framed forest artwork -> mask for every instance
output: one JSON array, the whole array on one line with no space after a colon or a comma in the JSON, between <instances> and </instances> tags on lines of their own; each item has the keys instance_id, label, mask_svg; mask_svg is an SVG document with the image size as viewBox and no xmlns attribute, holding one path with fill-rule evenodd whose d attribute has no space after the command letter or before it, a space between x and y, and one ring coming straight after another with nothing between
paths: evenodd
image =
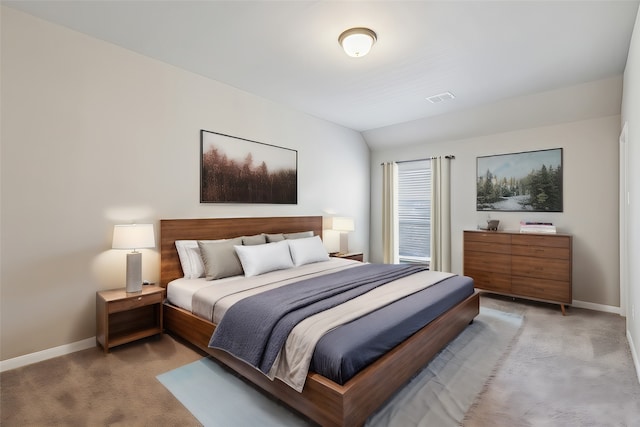
<instances>
[{"instance_id":1,"label":"framed forest artwork","mask_svg":"<svg viewBox=\"0 0 640 427\"><path fill-rule=\"evenodd\" d=\"M297 151L201 129L201 154L200 199L201 203L254 203L277 204L297 204Z\"/></svg>"},{"instance_id":2,"label":"framed forest artwork","mask_svg":"<svg viewBox=\"0 0 640 427\"><path fill-rule=\"evenodd\" d=\"M563 212L563 172L562 163L563 155L562 148L553 149L478 157L477 162L477 175L476 187L477 201L477 211L518 211L541 212Z\"/></svg>"}]
</instances>

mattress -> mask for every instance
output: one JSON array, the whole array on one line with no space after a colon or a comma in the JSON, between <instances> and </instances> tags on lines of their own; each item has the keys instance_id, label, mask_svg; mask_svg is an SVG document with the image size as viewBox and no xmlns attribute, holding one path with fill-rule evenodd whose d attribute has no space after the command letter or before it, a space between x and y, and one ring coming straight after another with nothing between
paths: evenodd
<instances>
[{"instance_id":1,"label":"mattress","mask_svg":"<svg viewBox=\"0 0 640 427\"><path fill-rule=\"evenodd\" d=\"M334 329L323 336L317 344L311 361L310 370L318 373L339 384L343 384L364 368L440 315L472 294L474 290L472 279L464 276L454 276L376 310L362 317ZM222 312L240 298L243 292L255 293L256 288L271 288L274 282L282 281L286 283L321 274L325 271L334 271L363 264L345 259L333 258L328 261L298 267L284 271L271 272L250 281L241 276L212 281L201 279L179 279L171 282L167 289L167 297L170 303L190 311L194 309L193 298L197 296L199 290L208 287L232 289L239 288L237 292L231 292L229 297L221 300L220 307ZM216 322L220 314L212 315L208 320Z\"/></svg>"}]
</instances>

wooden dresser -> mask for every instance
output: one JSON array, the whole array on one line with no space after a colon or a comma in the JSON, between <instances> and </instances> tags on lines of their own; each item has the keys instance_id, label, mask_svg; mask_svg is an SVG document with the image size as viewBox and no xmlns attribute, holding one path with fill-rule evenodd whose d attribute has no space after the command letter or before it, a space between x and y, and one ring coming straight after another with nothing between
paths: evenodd
<instances>
[{"instance_id":1,"label":"wooden dresser","mask_svg":"<svg viewBox=\"0 0 640 427\"><path fill-rule=\"evenodd\" d=\"M464 230L464 274L474 279L476 288L501 294L551 302L560 304L563 315L565 314L565 304L572 304L572 236L565 234L542 234L496 231Z\"/></svg>"}]
</instances>

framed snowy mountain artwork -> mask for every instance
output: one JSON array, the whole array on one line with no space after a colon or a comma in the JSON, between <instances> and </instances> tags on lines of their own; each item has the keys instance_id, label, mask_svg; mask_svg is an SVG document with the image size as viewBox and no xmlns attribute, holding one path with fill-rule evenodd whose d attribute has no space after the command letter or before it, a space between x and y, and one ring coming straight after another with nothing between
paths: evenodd
<instances>
[{"instance_id":1,"label":"framed snowy mountain artwork","mask_svg":"<svg viewBox=\"0 0 640 427\"><path fill-rule=\"evenodd\" d=\"M563 212L563 185L562 148L477 157L476 189L477 199L477 211L518 211L541 212Z\"/></svg>"}]
</instances>

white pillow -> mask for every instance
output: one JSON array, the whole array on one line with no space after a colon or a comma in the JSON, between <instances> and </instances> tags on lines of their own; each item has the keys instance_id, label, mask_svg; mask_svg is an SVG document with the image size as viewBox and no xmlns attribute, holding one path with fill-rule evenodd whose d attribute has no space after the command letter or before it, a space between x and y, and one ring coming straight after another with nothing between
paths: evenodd
<instances>
[{"instance_id":1,"label":"white pillow","mask_svg":"<svg viewBox=\"0 0 640 427\"><path fill-rule=\"evenodd\" d=\"M315 235L314 237L294 239L286 241L289 245L291 256L295 266L300 266L306 264L329 260L329 255L320 237Z\"/></svg>"},{"instance_id":2,"label":"white pillow","mask_svg":"<svg viewBox=\"0 0 640 427\"><path fill-rule=\"evenodd\" d=\"M184 278L191 279L202 277L204 276L204 265L201 258L200 251L196 240L176 240L175 244L179 257L183 273L184 273Z\"/></svg>"},{"instance_id":3,"label":"white pillow","mask_svg":"<svg viewBox=\"0 0 640 427\"><path fill-rule=\"evenodd\" d=\"M254 276L277 270L285 269L293 267L293 262L291 258L287 241L281 241L279 242L269 243L261 245L245 246L234 246L236 252L239 258L246 277Z\"/></svg>"},{"instance_id":4,"label":"white pillow","mask_svg":"<svg viewBox=\"0 0 640 427\"><path fill-rule=\"evenodd\" d=\"M205 269L200 249L197 245L196 247L187 247L186 252L190 262L191 266L191 276L187 278L193 279L200 278L205 276Z\"/></svg>"},{"instance_id":5,"label":"white pillow","mask_svg":"<svg viewBox=\"0 0 640 427\"><path fill-rule=\"evenodd\" d=\"M189 279L193 279L200 278L205 276L205 269L200 249L196 240L176 240L175 244L179 257L182 269L184 274L184 278ZM227 240L225 239L218 240L209 240L205 242L219 242Z\"/></svg>"}]
</instances>

